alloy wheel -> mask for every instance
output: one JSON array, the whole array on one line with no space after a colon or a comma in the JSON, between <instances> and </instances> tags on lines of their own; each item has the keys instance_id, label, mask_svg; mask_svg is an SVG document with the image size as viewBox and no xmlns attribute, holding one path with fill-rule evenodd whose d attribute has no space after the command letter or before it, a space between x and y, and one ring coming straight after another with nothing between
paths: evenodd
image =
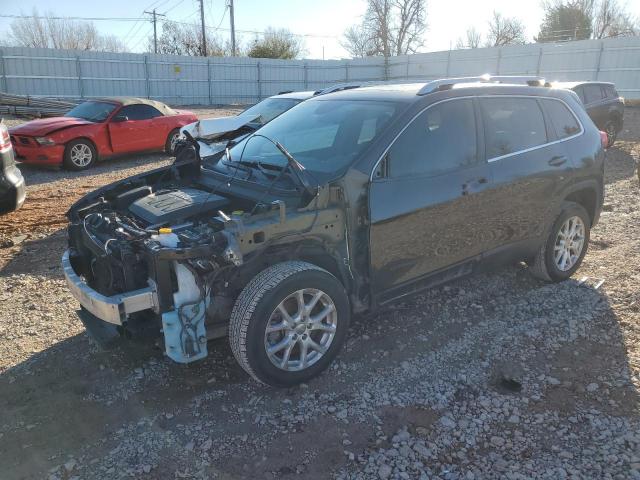
<instances>
[{"instance_id":1,"label":"alloy wheel","mask_svg":"<svg viewBox=\"0 0 640 480\"><path fill-rule=\"evenodd\" d=\"M71 149L70 154L70 158L73 164L77 166L82 168L87 166L91 163L93 155L91 149L88 145L81 143L74 145Z\"/></svg>"},{"instance_id":2,"label":"alloy wheel","mask_svg":"<svg viewBox=\"0 0 640 480\"><path fill-rule=\"evenodd\" d=\"M322 290L311 288L296 291L285 298L276 308L271 315L265 329L264 344L267 355L272 363L281 370L290 371L298 371L306 369L321 359L328 350L335 336L337 327L337 316L336 307L332 299Z\"/></svg>"},{"instance_id":3,"label":"alloy wheel","mask_svg":"<svg viewBox=\"0 0 640 480\"><path fill-rule=\"evenodd\" d=\"M572 216L563 223L557 234L554 249L554 260L557 267L560 271L568 271L577 263L581 256L585 241L585 226L582 220L579 216Z\"/></svg>"}]
</instances>

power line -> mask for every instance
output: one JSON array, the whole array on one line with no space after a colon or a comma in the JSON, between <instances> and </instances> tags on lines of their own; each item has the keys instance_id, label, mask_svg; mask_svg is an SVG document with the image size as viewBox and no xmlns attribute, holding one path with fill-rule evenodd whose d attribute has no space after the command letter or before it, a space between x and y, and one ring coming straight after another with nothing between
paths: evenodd
<instances>
[{"instance_id":1,"label":"power line","mask_svg":"<svg viewBox=\"0 0 640 480\"><path fill-rule=\"evenodd\" d=\"M147 20L147 17L71 17L49 16L44 17L31 15L20 15L0 14L0 18L22 18L26 19L33 18L47 18L57 20L75 20L98 21L131 21L135 22ZM291 32L290 35L298 37L336 39L341 37L332 35L306 34L300 34ZM247 30L235 29L236 33L240 33L262 35L266 33L265 31L253 30ZM230 31L230 28L218 27L206 27L207 30L213 30ZM194 25L187 22L167 19L167 21L178 24L187 25ZM196 9L190 17L199 11Z\"/></svg>"}]
</instances>

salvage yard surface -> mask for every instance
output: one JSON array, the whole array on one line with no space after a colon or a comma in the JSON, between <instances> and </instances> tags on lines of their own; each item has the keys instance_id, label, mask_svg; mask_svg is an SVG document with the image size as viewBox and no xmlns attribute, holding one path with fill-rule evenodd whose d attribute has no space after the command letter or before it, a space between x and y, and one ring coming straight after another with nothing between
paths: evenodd
<instances>
[{"instance_id":1,"label":"salvage yard surface","mask_svg":"<svg viewBox=\"0 0 640 480\"><path fill-rule=\"evenodd\" d=\"M169 162L164 154L130 157L105 163L84 173L54 172L24 167L29 194L22 210L0 218L0 463L3 478L95 479L256 478L427 479L640 478L640 195L635 165L640 153L640 109L628 108L620 140L607 153L605 206L584 263L573 279L553 286L533 279L522 264L452 283L372 314L355 317L343 353L325 374L302 387L279 391L253 382L237 365L225 339L210 344L210 357L199 363L179 366L167 360L160 349L132 344L121 349L101 351L91 342L74 313L77 304L67 291L59 263L64 247L64 212L76 198L104 184ZM201 110L199 116L232 113L228 110Z\"/></svg>"}]
</instances>

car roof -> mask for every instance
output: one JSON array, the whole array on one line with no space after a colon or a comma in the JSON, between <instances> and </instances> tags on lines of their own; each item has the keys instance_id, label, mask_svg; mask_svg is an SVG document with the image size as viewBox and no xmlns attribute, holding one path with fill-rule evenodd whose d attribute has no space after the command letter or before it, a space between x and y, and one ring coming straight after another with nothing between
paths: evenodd
<instances>
[{"instance_id":1,"label":"car roof","mask_svg":"<svg viewBox=\"0 0 640 480\"><path fill-rule=\"evenodd\" d=\"M106 97L102 98L97 98L92 100L121 104L120 105L124 106L140 104L149 105L157 109L166 116L171 115L176 115L177 112L165 104L161 102L154 100L142 98L134 97Z\"/></svg>"},{"instance_id":2,"label":"car roof","mask_svg":"<svg viewBox=\"0 0 640 480\"><path fill-rule=\"evenodd\" d=\"M312 97L314 95L314 91L299 91L295 92L290 92L278 94L268 98L279 98L290 99L305 100Z\"/></svg>"}]
</instances>

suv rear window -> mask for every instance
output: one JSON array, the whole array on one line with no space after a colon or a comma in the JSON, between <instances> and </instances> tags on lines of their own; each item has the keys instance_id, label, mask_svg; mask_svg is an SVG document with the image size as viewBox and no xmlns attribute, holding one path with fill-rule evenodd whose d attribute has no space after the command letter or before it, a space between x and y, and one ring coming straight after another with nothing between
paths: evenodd
<instances>
[{"instance_id":1,"label":"suv rear window","mask_svg":"<svg viewBox=\"0 0 640 480\"><path fill-rule=\"evenodd\" d=\"M615 87L614 87L610 85L606 85L602 87L603 89L604 95L608 98L618 98L619 96L618 92L616 91Z\"/></svg>"},{"instance_id":2,"label":"suv rear window","mask_svg":"<svg viewBox=\"0 0 640 480\"><path fill-rule=\"evenodd\" d=\"M475 164L477 160L475 114L472 99L459 99L441 103L430 107L418 116L397 139L388 152L390 175L396 177L415 175L437 175Z\"/></svg>"},{"instance_id":3,"label":"suv rear window","mask_svg":"<svg viewBox=\"0 0 640 480\"><path fill-rule=\"evenodd\" d=\"M572 113L563 103L557 100L543 99L542 101L544 104L547 112L551 118L556 135L560 139L566 138L579 132L580 130L580 126L574 115Z\"/></svg>"},{"instance_id":4,"label":"suv rear window","mask_svg":"<svg viewBox=\"0 0 640 480\"><path fill-rule=\"evenodd\" d=\"M486 98L480 100L483 114L487 155L489 159L499 157L547 143L546 129L542 112L536 98L520 98L507 97L503 98Z\"/></svg>"}]
</instances>

